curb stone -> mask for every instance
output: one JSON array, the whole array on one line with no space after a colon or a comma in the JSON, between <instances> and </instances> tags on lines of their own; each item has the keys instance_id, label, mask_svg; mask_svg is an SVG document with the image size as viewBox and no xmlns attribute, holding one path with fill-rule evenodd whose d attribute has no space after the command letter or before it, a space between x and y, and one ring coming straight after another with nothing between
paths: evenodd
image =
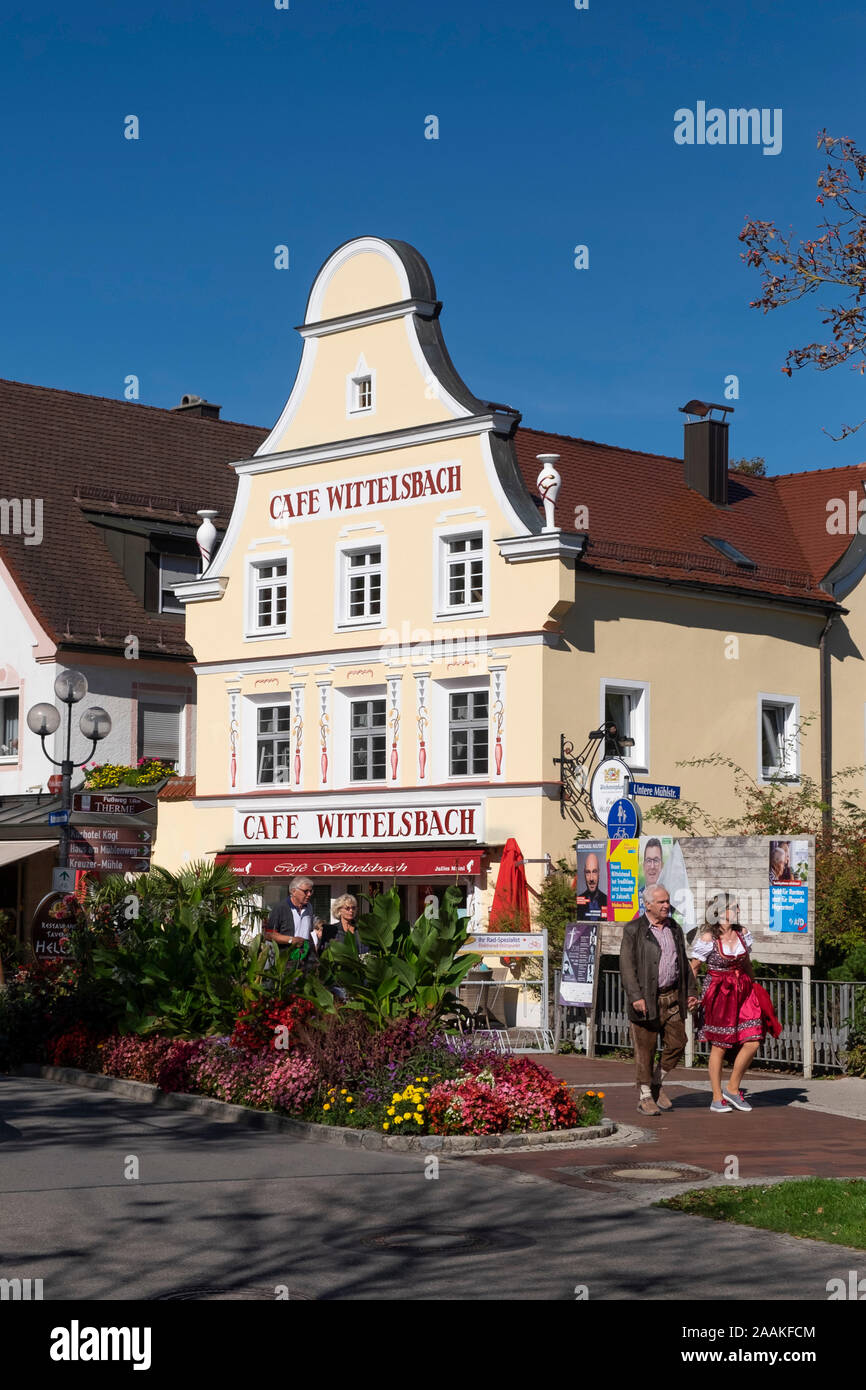
<instances>
[{"instance_id":1,"label":"curb stone","mask_svg":"<svg viewBox=\"0 0 866 1390\"><path fill-rule=\"evenodd\" d=\"M607 1119L598 1125L568 1130L498 1134L479 1136L447 1136L437 1135L389 1136L374 1131L322 1125L197 1095L164 1092L152 1084L86 1072L81 1069L25 1063L9 1070L8 1075L39 1078L102 1092L148 1104L179 1110L224 1122L233 1122L249 1128L287 1133L296 1139L380 1151L450 1154L491 1153L512 1148L566 1146L605 1139L614 1134L619 1126Z\"/></svg>"}]
</instances>

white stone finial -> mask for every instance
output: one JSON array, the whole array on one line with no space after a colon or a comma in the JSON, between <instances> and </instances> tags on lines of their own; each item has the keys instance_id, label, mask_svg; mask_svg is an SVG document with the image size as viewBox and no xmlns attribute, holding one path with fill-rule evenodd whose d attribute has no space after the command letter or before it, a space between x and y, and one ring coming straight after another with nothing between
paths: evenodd
<instances>
[{"instance_id":1,"label":"white stone finial","mask_svg":"<svg viewBox=\"0 0 866 1390\"><path fill-rule=\"evenodd\" d=\"M545 531L551 531L556 529L554 514L556 501L560 490L562 479L556 467L560 454L540 454L536 456L542 466L537 479L537 485L545 508Z\"/></svg>"},{"instance_id":2,"label":"white stone finial","mask_svg":"<svg viewBox=\"0 0 866 1390\"><path fill-rule=\"evenodd\" d=\"M196 533L196 539L202 560L202 575L207 570L212 557L217 536L217 532L212 520L218 515L218 510L208 509L199 509L196 514L202 518L202 522Z\"/></svg>"}]
</instances>

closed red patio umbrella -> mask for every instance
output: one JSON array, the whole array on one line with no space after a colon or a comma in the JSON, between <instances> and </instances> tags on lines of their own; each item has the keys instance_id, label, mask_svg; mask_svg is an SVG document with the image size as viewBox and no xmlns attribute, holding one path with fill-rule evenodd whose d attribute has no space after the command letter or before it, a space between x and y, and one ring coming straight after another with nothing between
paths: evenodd
<instances>
[{"instance_id":1,"label":"closed red patio umbrella","mask_svg":"<svg viewBox=\"0 0 866 1390\"><path fill-rule=\"evenodd\" d=\"M528 891L522 853L515 839L509 838L504 847L489 917L489 929L495 931L500 929L498 924L501 919L508 929L530 931L530 919Z\"/></svg>"}]
</instances>

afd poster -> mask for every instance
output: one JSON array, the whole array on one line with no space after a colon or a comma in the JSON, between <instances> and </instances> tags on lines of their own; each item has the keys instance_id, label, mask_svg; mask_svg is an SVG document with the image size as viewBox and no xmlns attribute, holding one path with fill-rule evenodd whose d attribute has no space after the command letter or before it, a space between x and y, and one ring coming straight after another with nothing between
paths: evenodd
<instances>
[{"instance_id":1,"label":"afd poster","mask_svg":"<svg viewBox=\"0 0 866 1390\"><path fill-rule=\"evenodd\" d=\"M592 1004L598 942L598 922L591 920L584 920L566 926L559 996L559 1004L565 1006L590 1008Z\"/></svg>"},{"instance_id":2,"label":"afd poster","mask_svg":"<svg viewBox=\"0 0 866 1390\"><path fill-rule=\"evenodd\" d=\"M639 840L635 839L607 841L609 893L607 920L617 922L631 921L638 913L640 860L639 855Z\"/></svg>"},{"instance_id":3,"label":"afd poster","mask_svg":"<svg viewBox=\"0 0 866 1390\"><path fill-rule=\"evenodd\" d=\"M806 933L808 925L809 841L804 839L772 839L769 845L769 931L781 933Z\"/></svg>"}]
</instances>

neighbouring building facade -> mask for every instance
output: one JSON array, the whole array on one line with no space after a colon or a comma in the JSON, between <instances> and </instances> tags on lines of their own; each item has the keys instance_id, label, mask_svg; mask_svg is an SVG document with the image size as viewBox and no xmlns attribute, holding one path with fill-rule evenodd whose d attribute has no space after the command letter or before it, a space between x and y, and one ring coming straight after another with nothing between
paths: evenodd
<instances>
[{"instance_id":1,"label":"neighbouring building facade","mask_svg":"<svg viewBox=\"0 0 866 1390\"><path fill-rule=\"evenodd\" d=\"M504 841L515 836L528 862L569 854L577 833L600 833L585 813L582 826L563 809L558 759L563 736L580 750L590 732L612 718L631 740L625 759L642 778L682 784L684 796L722 814L736 812L730 773L716 767L683 769L676 764L721 752L760 781L829 777L833 767L866 761L862 652L853 605L864 539L827 530L825 500L852 470L838 470L802 507L799 478L755 478L727 470L727 425L709 417L685 425L685 462L526 429L515 409L477 398L458 376L444 344L434 282L425 260L406 243L366 236L337 248L315 276L302 326L303 357L287 404L270 435L234 464L238 487L224 540L205 574L178 586L198 683L195 773L161 805L155 860L171 868L190 858L220 856L256 884L266 905L284 896L289 876L304 871L317 881L316 910L327 916L338 892L369 892L395 880L412 915L448 881L461 883L474 924L483 926ZM832 740L832 698L860 726L846 748ZM538 888L544 865L529 862L529 884Z\"/></svg>"},{"instance_id":2,"label":"neighbouring building facade","mask_svg":"<svg viewBox=\"0 0 866 1390\"><path fill-rule=\"evenodd\" d=\"M88 697L73 710L72 758L84 758L92 746L77 729L80 712L92 703L107 709L112 731L93 756L99 763L136 764L141 757L162 757L184 774L192 770L195 734L195 681L182 613L172 586L201 572L202 564L196 540L200 509L211 509L224 529L234 500L235 478L227 464L258 446L266 431L219 420L219 407L189 396L173 411L2 380L0 384L0 756L0 909L11 910L22 928L51 883L59 832L47 819L60 802L47 794L48 777L57 772L26 725L27 710L39 702L55 703L54 680L62 669L80 669L88 680ZM49 755L60 761L65 739L65 707L59 731L45 741Z\"/></svg>"}]
</instances>

